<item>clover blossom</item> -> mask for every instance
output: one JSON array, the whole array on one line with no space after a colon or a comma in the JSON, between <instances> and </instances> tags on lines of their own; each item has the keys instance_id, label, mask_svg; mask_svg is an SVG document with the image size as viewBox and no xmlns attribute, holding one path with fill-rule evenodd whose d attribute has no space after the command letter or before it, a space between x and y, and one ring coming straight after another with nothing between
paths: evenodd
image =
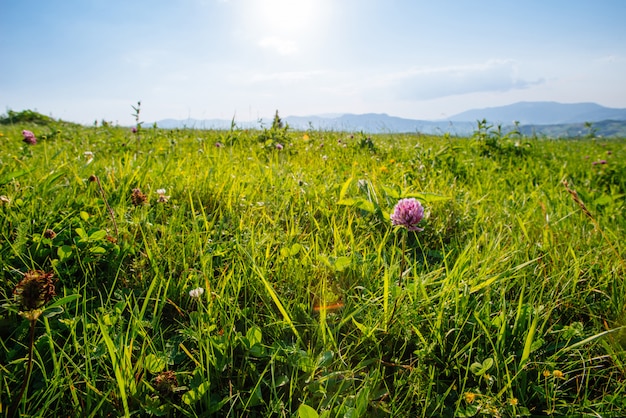
<instances>
[{"instance_id":1,"label":"clover blossom","mask_svg":"<svg viewBox=\"0 0 626 418\"><path fill-rule=\"evenodd\" d=\"M165 195L166 191L166 189L161 188L156 190L156 193L159 195L158 200L159 203L167 203L169 200L170 196Z\"/></svg>"},{"instance_id":2,"label":"clover blossom","mask_svg":"<svg viewBox=\"0 0 626 418\"><path fill-rule=\"evenodd\" d=\"M23 138L23 142L24 142L30 145L35 145L37 142L37 140L33 132L32 132L28 130L23 130L22 132Z\"/></svg>"},{"instance_id":3,"label":"clover blossom","mask_svg":"<svg viewBox=\"0 0 626 418\"><path fill-rule=\"evenodd\" d=\"M392 222L392 225L405 227L409 231L421 231L424 230L416 225L424 218L424 208L418 200L414 198L406 198L398 201L394 208L390 218Z\"/></svg>"},{"instance_id":4,"label":"clover blossom","mask_svg":"<svg viewBox=\"0 0 626 418\"><path fill-rule=\"evenodd\" d=\"M200 298L204 292L204 290L202 287L198 287L189 291L189 296L193 298Z\"/></svg>"}]
</instances>

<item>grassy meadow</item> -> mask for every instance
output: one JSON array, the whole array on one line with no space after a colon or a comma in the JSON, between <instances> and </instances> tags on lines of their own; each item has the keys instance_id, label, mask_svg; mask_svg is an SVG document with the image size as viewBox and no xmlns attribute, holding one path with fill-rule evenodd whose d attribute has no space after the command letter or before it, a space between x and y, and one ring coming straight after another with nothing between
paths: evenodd
<instances>
[{"instance_id":1,"label":"grassy meadow","mask_svg":"<svg viewBox=\"0 0 626 418\"><path fill-rule=\"evenodd\" d=\"M0 127L0 410L3 416L45 417L160 416L183 417L218 416L336 417L619 416L626 414L626 140L600 138L553 140L504 135L483 120L472 137L350 133L317 131L295 132L277 123L257 130L167 130L142 126L136 131L103 123L85 127L44 119L15 118ZM418 233L391 224L390 215L399 198L416 197L427 211ZM22 130L32 130L38 141L33 145L23 142Z\"/></svg>"}]
</instances>

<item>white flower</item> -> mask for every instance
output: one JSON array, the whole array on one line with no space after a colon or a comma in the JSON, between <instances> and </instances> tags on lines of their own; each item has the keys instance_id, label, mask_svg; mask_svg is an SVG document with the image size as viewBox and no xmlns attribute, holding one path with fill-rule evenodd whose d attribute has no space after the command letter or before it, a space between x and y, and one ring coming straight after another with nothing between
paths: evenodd
<instances>
[{"instance_id":1,"label":"white flower","mask_svg":"<svg viewBox=\"0 0 626 418\"><path fill-rule=\"evenodd\" d=\"M198 287L189 291L189 296L193 298L200 298L204 292L204 290L202 287Z\"/></svg>"},{"instance_id":2,"label":"white flower","mask_svg":"<svg viewBox=\"0 0 626 418\"><path fill-rule=\"evenodd\" d=\"M156 192L159 196L158 201L160 203L167 203L170 197L165 195L166 191L166 189L160 188L162 189L157 189Z\"/></svg>"}]
</instances>

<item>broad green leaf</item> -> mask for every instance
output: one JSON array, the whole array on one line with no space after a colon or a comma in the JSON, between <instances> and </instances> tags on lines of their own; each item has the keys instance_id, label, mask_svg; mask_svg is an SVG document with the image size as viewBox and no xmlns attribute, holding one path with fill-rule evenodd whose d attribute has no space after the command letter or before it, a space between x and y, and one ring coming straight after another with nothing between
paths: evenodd
<instances>
[{"instance_id":1,"label":"broad green leaf","mask_svg":"<svg viewBox=\"0 0 626 418\"><path fill-rule=\"evenodd\" d=\"M258 326L254 326L249 329L248 330L246 334L246 339L248 340L249 346L250 347L252 347L262 342L262 334L261 330Z\"/></svg>"},{"instance_id":2,"label":"broad green leaf","mask_svg":"<svg viewBox=\"0 0 626 418\"><path fill-rule=\"evenodd\" d=\"M336 259L334 263L335 270L341 272L343 271L351 265L351 257L341 256Z\"/></svg>"},{"instance_id":3,"label":"broad green leaf","mask_svg":"<svg viewBox=\"0 0 626 418\"><path fill-rule=\"evenodd\" d=\"M57 248L57 254L60 260L60 261L64 261L70 257L72 253L72 247L67 245L63 245L63 246Z\"/></svg>"},{"instance_id":4,"label":"broad green leaf","mask_svg":"<svg viewBox=\"0 0 626 418\"><path fill-rule=\"evenodd\" d=\"M298 414L299 418L319 418L319 414L316 411L316 410L309 406L305 404L301 404L298 409Z\"/></svg>"},{"instance_id":5,"label":"broad green leaf","mask_svg":"<svg viewBox=\"0 0 626 418\"><path fill-rule=\"evenodd\" d=\"M320 355L317 360L317 367L326 367L330 365L334 357L334 353L331 351L326 351Z\"/></svg>"},{"instance_id":6,"label":"broad green leaf","mask_svg":"<svg viewBox=\"0 0 626 418\"><path fill-rule=\"evenodd\" d=\"M106 249L102 247L98 246L89 249L90 253L95 254L104 254L106 253Z\"/></svg>"},{"instance_id":7,"label":"broad green leaf","mask_svg":"<svg viewBox=\"0 0 626 418\"><path fill-rule=\"evenodd\" d=\"M80 237L81 241L87 241L89 237L83 228L76 228L75 230L76 234Z\"/></svg>"},{"instance_id":8,"label":"broad green leaf","mask_svg":"<svg viewBox=\"0 0 626 418\"><path fill-rule=\"evenodd\" d=\"M96 241L104 239L106 237L107 233L105 230L97 230L89 235L89 240L94 241Z\"/></svg>"},{"instance_id":9,"label":"broad green leaf","mask_svg":"<svg viewBox=\"0 0 626 418\"><path fill-rule=\"evenodd\" d=\"M291 246L290 253L291 256L294 256L298 254L302 248L302 245L298 243L296 243Z\"/></svg>"},{"instance_id":10,"label":"broad green leaf","mask_svg":"<svg viewBox=\"0 0 626 418\"><path fill-rule=\"evenodd\" d=\"M154 354L150 354L146 356L144 361L145 367L150 373L155 374L160 372L165 369L166 363L164 359L160 356Z\"/></svg>"},{"instance_id":11,"label":"broad green leaf","mask_svg":"<svg viewBox=\"0 0 626 418\"><path fill-rule=\"evenodd\" d=\"M194 404L200 400L210 388L210 382L206 381L195 388L193 388L183 394L182 399L185 404L190 405Z\"/></svg>"}]
</instances>

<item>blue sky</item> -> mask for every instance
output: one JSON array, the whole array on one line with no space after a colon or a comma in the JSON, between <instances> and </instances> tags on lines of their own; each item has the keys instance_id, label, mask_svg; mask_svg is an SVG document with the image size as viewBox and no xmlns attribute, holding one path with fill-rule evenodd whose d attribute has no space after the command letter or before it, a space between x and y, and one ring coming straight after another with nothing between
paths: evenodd
<instances>
[{"instance_id":1,"label":"blue sky","mask_svg":"<svg viewBox=\"0 0 626 418\"><path fill-rule=\"evenodd\" d=\"M148 122L168 118L253 120L272 116L277 108L282 116L373 112L418 119L439 119L470 109L503 105L521 101L595 102L610 107L626 108L626 0L533 0L521 1L493 0L152 0L0 0L0 111L30 109L59 118L89 124L103 119L125 125L133 124L132 105L142 101L142 120Z\"/></svg>"}]
</instances>

